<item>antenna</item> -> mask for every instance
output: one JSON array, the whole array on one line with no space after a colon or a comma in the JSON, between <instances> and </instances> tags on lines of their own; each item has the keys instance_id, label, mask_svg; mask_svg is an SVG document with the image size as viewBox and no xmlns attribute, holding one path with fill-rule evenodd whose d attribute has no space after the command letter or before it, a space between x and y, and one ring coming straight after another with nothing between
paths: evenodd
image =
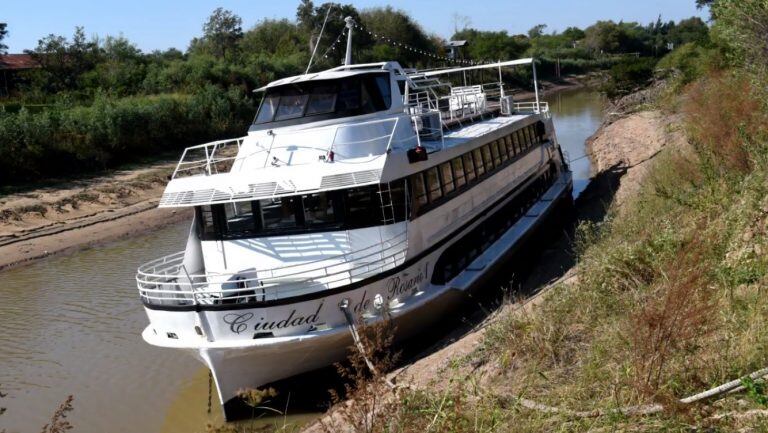
<instances>
[{"instance_id":1,"label":"antenna","mask_svg":"<svg viewBox=\"0 0 768 433\"><path fill-rule=\"evenodd\" d=\"M345 17L346 27L348 30L348 35L346 53L345 60L344 64L348 66L352 64L352 38L353 28L355 24L354 20L351 16Z\"/></svg>"}]
</instances>

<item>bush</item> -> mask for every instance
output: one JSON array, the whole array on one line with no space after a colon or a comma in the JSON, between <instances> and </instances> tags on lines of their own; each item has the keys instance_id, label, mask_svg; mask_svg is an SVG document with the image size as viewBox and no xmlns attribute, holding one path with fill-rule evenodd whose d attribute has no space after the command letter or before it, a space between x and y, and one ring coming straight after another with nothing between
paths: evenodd
<instances>
[{"instance_id":1,"label":"bush","mask_svg":"<svg viewBox=\"0 0 768 433\"><path fill-rule=\"evenodd\" d=\"M678 85L685 85L703 76L708 70L717 65L719 57L717 50L704 47L695 43L689 43L680 46L673 51L664 56L658 63L656 68L660 73L673 74L677 74Z\"/></svg>"},{"instance_id":2,"label":"bush","mask_svg":"<svg viewBox=\"0 0 768 433\"><path fill-rule=\"evenodd\" d=\"M193 96L173 94L166 95L130 97L115 99L103 94L98 94L91 105L71 108L60 105L36 114L23 108L17 113L0 113L0 181L4 182L29 180L39 175L60 175L105 168L146 156L204 141L222 138L243 133L252 117L254 109L251 103L240 91L233 89L226 91L214 86L208 86Z\"/></svg>"},{"instance_id":3,"label":"bush","mask_svg":"<svg viewBox=\"0 0 768 433\"><path fill-rule=\"evenodd\" d=\"M614 65L609 69L609 78L603 89L610 98L616 98L631 93L639 88L643 87L649 83L653 76L656 60L652 58L643 57L639 58L625 59Z\"/></svg>"}]
</instances>

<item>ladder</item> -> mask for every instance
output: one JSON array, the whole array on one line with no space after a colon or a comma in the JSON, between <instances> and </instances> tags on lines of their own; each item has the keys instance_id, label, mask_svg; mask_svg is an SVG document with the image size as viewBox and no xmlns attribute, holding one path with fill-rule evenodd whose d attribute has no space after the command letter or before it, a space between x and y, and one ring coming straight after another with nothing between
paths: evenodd
<instances>
[{"instance_id":1,"label":"ladder","mask_svg":"<svg viewBox=\"0 0 768 433\"><path fill-rule=\"evenodd\" d=\"M380 199L382 215L382 221L384 225L391 224L395 223L395 219L393 202L391 194L391 189L389 183L380 183L379 186L379 190L378 192Z\"/></svg>"}]
</instances>

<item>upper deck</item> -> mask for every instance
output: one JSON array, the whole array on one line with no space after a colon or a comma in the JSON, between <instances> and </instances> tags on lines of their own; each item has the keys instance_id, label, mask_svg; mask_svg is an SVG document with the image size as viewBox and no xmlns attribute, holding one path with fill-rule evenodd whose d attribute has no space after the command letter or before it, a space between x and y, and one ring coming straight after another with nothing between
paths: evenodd
<instances>
[{"instance_id":1,"label":"upper deck","mask_svg":"<svg viewBox=\"0 0 768 433\"><path fill-rule=\"evenodd\" d=\"M421 146L431 154L466 144L506 126L534 117L549 117L548 106L540 102L514 102L500 82L474 86L453 86L422 74L407 74L396 63L388 62L339 68L321 73L282 79L262 88L266 93L255 122L246 137L203 144L185 149L160 202L161 207L189 206L270 198L281 196L374 184L388 181L388 174L405 175L409 172L403 157L393 157ZM427 74L437 75L444 71L432 71Z\"/></svg>"}]
</instances>

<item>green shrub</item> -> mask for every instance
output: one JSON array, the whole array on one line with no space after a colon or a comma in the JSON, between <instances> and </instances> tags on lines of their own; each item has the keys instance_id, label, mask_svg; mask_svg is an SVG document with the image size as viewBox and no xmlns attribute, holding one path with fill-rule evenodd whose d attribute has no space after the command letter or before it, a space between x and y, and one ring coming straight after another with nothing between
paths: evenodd
<instances>
[{"instance_id":1,"label":"green shrub","mask_svg":"<svg viewBox=\"0 0 768 433\"><path fill-rule=\"evenodd\" d=\"M653 76L656 59L645 57L622 60L611 67L609 71L609 78L603 89L610 98L614 98L626 95L648 84Z\"/></svg>"},{"instance_id":2,"label":"green shrub","mask_svg":"<svg viewBox=\"0 0 768 433\"><path fill-rule=\"evenodd\" d=\"M234 88L228 91L209 85L193 96L176 94L130 97L115 99L105 94L97 94L90 106L67 107L62 105L37 113L22 108L18 113L0 113L0 181L5 182L29 180L39 175L60 175L105 168L146 156L210 140L243 134L253 115L253 105L242 92Z\"/></svg>"}]
</instances>

